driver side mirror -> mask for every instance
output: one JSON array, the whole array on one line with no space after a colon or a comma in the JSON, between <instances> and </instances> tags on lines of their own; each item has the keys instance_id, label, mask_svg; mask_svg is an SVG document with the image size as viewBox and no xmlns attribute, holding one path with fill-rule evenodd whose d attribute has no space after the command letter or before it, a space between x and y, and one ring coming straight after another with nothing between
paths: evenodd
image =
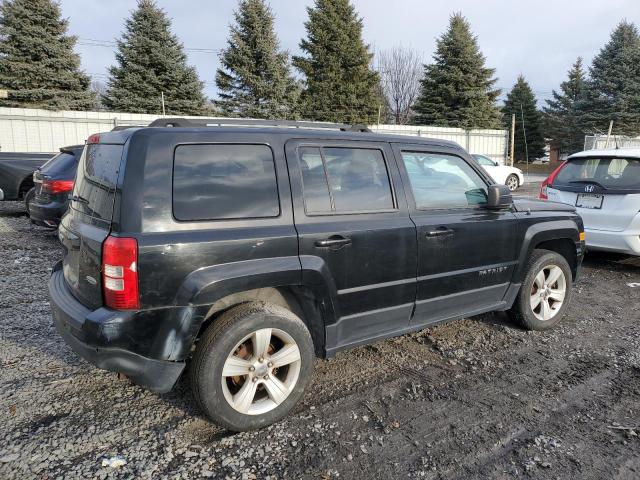
<instances>
[{"instance_id":1,"label":"driver side mirror","mask_svg":"<svg viewBox=\"0 0 640 480\"><path fill-rule=\"evenodd\" d=\"M511 193L509 189L506 185L492 185L488 187L488 197L486 205L488 209L498 210L499 209L506 209L511 207L512 203L512 198Z\"/></svg>"}]
</instances>

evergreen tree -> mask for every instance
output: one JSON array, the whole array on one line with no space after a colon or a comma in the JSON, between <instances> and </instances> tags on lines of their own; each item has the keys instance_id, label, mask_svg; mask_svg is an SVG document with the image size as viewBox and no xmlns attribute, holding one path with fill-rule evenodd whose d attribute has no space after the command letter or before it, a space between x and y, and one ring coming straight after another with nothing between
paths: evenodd
<instances>
[{"instance_id":1,"label":"evergreen tree","mask_svg":"<svg viewBox=\"0 0 640 480\"><path fill-rule=\"evenodd\" d=\"M195 68L188 66L183 46L170 30L171 23L164 11L156 6L154 0L139 0L137 8L126 22L124 35L117 43L116 61L118 65L110 67L110 76L107 86L107 93L103 100L108 109L128 112L157 114L162 112L161 94L163 91L167 114L177 114L196 115L202 112L205 100L202 92L203 84L198 78Z\"/></svg>"},{"instance_id":2,"label":"evergreen tree","mask_svg":"<svg viewBox=\"0 0 640 480\"><path fill-rule=\"evenodd\" d=\"M640 36L635 25L626 21L622 21L613 32L609 41L594 59L590 71L590 79L587 83L585 99L581 107L582 119L587 132L597 133L607 131L610 120L614 120L614 133L635 136L640 134Z\"/></svg>"},{"instance_id":3,"label":"evergreen tree","mask_svg":"<svg viewBox=\"0 0 640 480\"><path fill-rule=\"evenodd\" d=\"M298 88L291 75L288 54L279 50L279 44L274 28L274 15L264 0L240 0L238 11L234 13L236 24L231 26L228 46L220 56L221 65L216 74L216 84L219 90L219 99L215 103L228 116L274 119L279 118L294 118Z\"/></svg>"},{"instance_id":4,"label":"evergreen tree","mask_svg":"<svg viewBox=\"0 0 640 480\"><path fill-rule=\"evenodd\" d=\"M451 16L448 30L437 41L437 46L433 64L425 65L425 73L421 83L420 95L414 107L416 114L413 120L416 124L464 128L498 128L500 124L500 112L495 103L500 91L494 88L497 79L493 78L495 70L485 67L485 58L480 51L476 37L472 34L469 23L459 12Z\"/></svg>"},{"instance_id":5,"label":"evergreen tree","mask_svg":"<svg viewBox=\"0 0 640 480\"><path fill-rule=\"evenodd\" d=\"M585 86L586 81L582 57L578 58L568 73L568 79L560 84L560 92L552 91L553 98L546 100L547 106L543 107L546 135L560 144L560 152L570 154L582 150L584 145L584 131L580 121L580 112L581 104L584 100Z\"/></svg>"},{"instance_id":6,"label":"evergreen tree","mask_svg":"<svg viewBox=\"0 0 640 480\"><path fill-rule=\"evenodd\" d=\"M516 83L512 89L508 94L502 111L504 125L510 128L511 124L512 114L516 114L515 145L515 156L518 161L532 160L544 156L545 140L542 131L542 115L538 110L536 104L536 99L530 86L523 76L519 75ZM525 140L525 131L526 133L526 143Z\"/></svg>"},{"instance_id":7,"label":"evergreen tree","mask_svg":"<svg viewBox=\"0 0 640 480\"><path fill-rule=\"evenodd\" d=\"M293 63L304 75L304 87L301 97L301 108L305 117L312 120L367 124L376 122L380 105L380 79L378 73L372 70L370 64L373 56L362 38L363 23L349 0L315 0L314 6L307 8L309 18L305 25L308 37L301 41L300 47L307 55L294 57Z\"/></svg>"},{"instance_id":8,"label":"evergreen tree","mask_svg":"<svg viewBox=\"0 0 640 480\"><path fill-rule=\"evenodd\" d=\"M9 91L9 98L0 100L0 106L34 108L83 110L93 108L96 99L89 89L90 79L80 69L80 58L73 50L76 43L76 37L67 35L68 20L62 18L59 4L51 0L5 0L0 6L0 88Z\"/></svg>"}]
</instances>

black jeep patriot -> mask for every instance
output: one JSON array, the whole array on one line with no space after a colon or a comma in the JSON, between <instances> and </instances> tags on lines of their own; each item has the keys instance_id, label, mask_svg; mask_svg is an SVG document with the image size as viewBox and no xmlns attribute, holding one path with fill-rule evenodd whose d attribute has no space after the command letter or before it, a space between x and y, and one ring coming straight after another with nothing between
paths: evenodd
<instances>
[{"instance_id":1,"label":"black jeep patriot","mask_svg":"<svg viewBox=\"0 0 640 480\"><path fill-rule=\"evenodd\" d=\"M49 286L55 325L68 344L81 356L101 368L126 374L135 382L157 392L168 392L187 368L195 397L209 418L234 431L265 426L285 416L299 400L312 375L314 357L330 357L340 350L417 330L442 322L496 310L506 311L524 328L542 330L558 324L567 306L584 254L583 222L571 206L528 200L513 200L506 186L496 185L463 149L452 142L367 133L314 124L276 127L269 122L254 122L254 126L208 124L181 119L164 119L147 128L136 128L91 136L81 158L69 210L60 223L59 237L67 253L54 269Z\"/></svg>"}]
</instances>

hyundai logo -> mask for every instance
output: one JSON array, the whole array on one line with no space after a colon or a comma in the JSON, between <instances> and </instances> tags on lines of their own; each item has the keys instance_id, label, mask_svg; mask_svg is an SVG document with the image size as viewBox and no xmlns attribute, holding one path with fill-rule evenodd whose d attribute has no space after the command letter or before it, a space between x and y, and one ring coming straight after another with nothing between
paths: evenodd
<instances>
[{"instance_id":1,"label":"hyundai logo","mask_svg":"<svg viewBox=\"0 0 640 480\"><path fill-rule=\"evenodd\" d=\"M584 187L585 192L590 193L594 191L595 190L595 186L593 185L588 185Z\"/></svg>"}]
</instances>

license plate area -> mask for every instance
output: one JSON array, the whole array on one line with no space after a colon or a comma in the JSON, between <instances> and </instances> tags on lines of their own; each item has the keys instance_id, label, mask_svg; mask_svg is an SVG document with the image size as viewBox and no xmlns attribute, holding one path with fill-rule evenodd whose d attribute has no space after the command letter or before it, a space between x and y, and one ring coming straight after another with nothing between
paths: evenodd
<instances>
[{"instance_id":1,"label":"license plate area","mask_svg":"<svg viewBox=\"0 0 640 480\"><path fill-rule=\"evenodd\" d=\"M604 195L598 194L578 194L577 197L575 206L580 208L595 209L601 209L603 203Z\"/></svg>"}]
</instances>

